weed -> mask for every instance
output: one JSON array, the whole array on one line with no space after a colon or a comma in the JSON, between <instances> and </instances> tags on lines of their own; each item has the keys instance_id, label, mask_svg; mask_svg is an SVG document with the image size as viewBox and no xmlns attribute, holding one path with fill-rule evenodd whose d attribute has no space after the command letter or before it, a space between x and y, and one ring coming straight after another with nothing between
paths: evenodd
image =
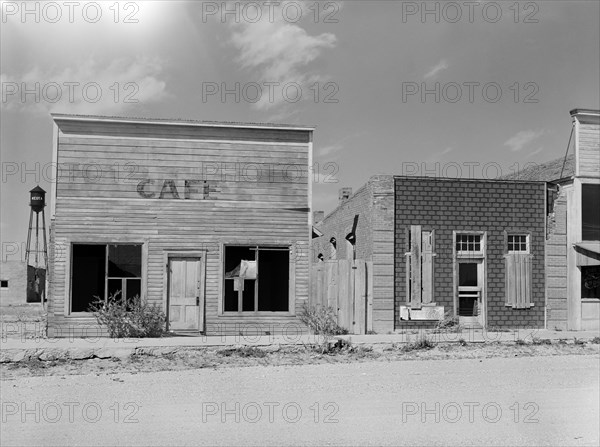
<instances>
[{"instance_id":1,"label":"weed","mask_svg":"<svg viewBox=\"0 0 600 447\"><path fill-rule=\"evenodd\" d=\"M527 344L525 340L521 339L517 339L515 342L515 344L520 346L525 345Z\"/></svg>"},{"instance_id":2,"label":"weed","mask_svg":"<svg viewBox=\"0 0 600 447\"><path fill-rule=\"evenodd\" d=\"M305 304L298 318L311 329L315 335L320 335L324 338L321 344L321 352L325 353L331 350L330 342L333 337L337 335L344 335L348 333L348 330L339 326L337 322L337 317L335 311L332 307L318 305L310 306Z\"/></svg>"},{"instance_id":3,"label":"weed","mask_svg":"<svg viewBox=\"0 0 600 447\"><path fill-rule=\"evenodd\" d=\"M129 300L117 298L121 294L120 290L109 296L106 301L96 296L96 300L91 304L90 308L99 324L106 326L110 337L116 338L131 337L136 338L157 337L161 337L165 331L165 327L166 317L162 309L154 304L150 305L138 295Z\"/></svg>"},{"instance_id":4,"label":"weed","mask_svg":"<svg viewBox=\"0 0 600 447\"><path fill-rule=\"evenodd\" d=\"M378 333L373 330L370 330L365 334L370 335L375 335Z\"/></svg>"},{"instance_id":5,"label":"weed","mask_svg":"<svg viewBox=\"0 0 600 447\"><path fill-rule=\"evenodd\" d=\"M574 337L574 344L577 345L584 345L584 341L579 339L576 337Z\"/></svg>"},{"instance_id":6,"label":"weed","mask_svg":"<svg viewBox=\"0 0 600 447\"><path fill-rule=\"evenodd\" d=\"M421 336L418 340L408 343L401 348L401 351L406 352L417 350L425 350L434 348L436 345L425 336Z\"/></svg>"},{"instance_id":7,"label":"weed","mask_svg":"<svg viewBox=\"0 0 600 447\"><path fill-rule=\"evenodd\" d=\"M541 339L537 337L533 337L532 340L532 344L535 345L548 345L552 344L552 343L551 339Z\"/></svg>"},{"instance_id":8,"label":"weed","mask_svg":"<svg viewBox=\"0 0 600 447\"><path fill-rule=\"evenodd\" d=\"M467 344L467 343L464 338L460 338L458 341L458 343L462 346L466 346Z\"/></svg>"},{"instance_id":9,"label":"weed","mask_svg":"<svg viewBox=\"0 0 600 447\"><path fill-rule=\"evenodd\" d=\"M444 318L438 322L435 329L439 330L443 329L446 330L450 329L457 330L459 329L459 320L458 316L454 316L449 310L444 314Z\"/></svg>"},{"instance_id":10,"label":"weed","mask_svg":"<svg viewBox=\"0 0 600 447\"><path fill-rule=\"evenodd\" d=\"M589 341L593 344L600 344L600 337L595 337Z\"/></svg>"},{"instance_id":11,"label":"weed","mask_svg":"<svg viewBox=\"0 0 600 447\"><path fill-rule=\"evenodd\" d=\"M329 335L327 336L343 335L347 334L348 330L339 326L337 322L337 318L335 310L331 307L318 305L310 306L305 304L299 316L300 320L304 323L317 335Z\"/></svg>"}]
</instances>

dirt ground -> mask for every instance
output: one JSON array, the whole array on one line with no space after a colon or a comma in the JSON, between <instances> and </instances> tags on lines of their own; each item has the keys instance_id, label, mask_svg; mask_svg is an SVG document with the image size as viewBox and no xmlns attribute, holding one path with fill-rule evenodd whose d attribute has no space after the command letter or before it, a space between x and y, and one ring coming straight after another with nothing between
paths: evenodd
<instances>
[{"instance_id":1,"label":"dirt ground","mask_svg":"<svg viewBox=\"0 0 600 447\"><path fill-rule=\"evenodd\" d=\"M95 358L85 360L35 361L1 364L0 369L0 378L6 380L25 377L39 376L98 375L125 373L140 373L162 371L179 371L201 369L215 369L254 366L278 366L367 362L365 361L387 362L409 360L478 359L520 357L574 355L598 355L600 351L599 339L589 342L539 340L535 342L502 344L498 343L441 343L424 346L415 345L361 346L344 345L334 347L329 353L323 353L321 347L313 346L278 347L261 349L249 347L209 349L211 348L185 349L162 355L133 355L123 359L116 358L104 359Z\"/></svg>"}]
</instances>

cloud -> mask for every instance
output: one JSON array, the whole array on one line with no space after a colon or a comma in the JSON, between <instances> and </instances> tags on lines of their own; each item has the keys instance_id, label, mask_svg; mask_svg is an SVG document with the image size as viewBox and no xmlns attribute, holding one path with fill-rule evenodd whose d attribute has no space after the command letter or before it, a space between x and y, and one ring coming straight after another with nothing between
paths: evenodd
<instances>
[{"instance_id":1,"label":"cloud","mask_svg":"<svg viewBox=\"0 0 600 447\"><path fill-rule=\"evenodd\" d=\"M107 65L98 64L92 56L76 65L71 65L61 70L45 69L35 66L25 73L18 75L2 73L2 108L34 111L40 113L46 113L52 110L63 112L86 114L118 114L132 107L161 101L167 96L166 82L160 79L164 64L158 59L138 57L133 60L124 58L114 60Z\"/></svg>"},{"instance_id":2,"label":"cloud","mask_svg":"<svg viewBox=\"0 0 600 447\"><path fill-rule=\"evenodd\" d=\"M516 152L521 150L529 144L540 137L545 133L544 130L524 130L526 131L521 131L506 141L503 145L509 147L511 151Z\"/></svg>"},{"instance_id":3,"label":"cloud","mask_svg":"<svg viewBox=\"0 0 600 447\"><path fill-rule=\"evenodd\" d=\"M433 77L437 75L440 72L449 68L449 66L446 61L445 59L442 59L424 75L424 79L428 79Z\"/></svg>"},{"instance_id":4,"label":"cloud","mask_svg":"<svg viewBox=\"0 0 600 447\"><path fill-rule=\"evenodd\" d=\"M538 148L527 155L527 159L528 158L534 157L533 156L538 154L544 150L544 148L542 147L540 147Z\"/></svg>"},{"instance_id":5,"label":"cloud","mask_svg":"<svg viewBox=\"0 0 600 447\"><path fill-rule=\"evenodd\" d=\"M240 54L236 59L241 68L247 70L260 77L257 82L270 82L277 83L272 98L265 94L252 106L264 110L280 105L285 102L294 103L286 100L286 95L295 97L296 87L287 92L283 91L286 86L300 85L305 99L312 96L308 86L325 78L308 70L308 65L314 62L326 51L335 47L337 40L336 36L329 32L311 36L298 22L293 22L286 18L285 9L286 4L291 3L302 6L304 10L302 17L312 17L312 13L307 8L307 4L296 2L282 2L271 16L267 10L263 11L261 20L254 23L243 21L231 24L233 31L231 42Z\"/></svg>"},{"instance_id":6,"label":"cloud","mask_svg":"<svg viewBox=\"0 0 600 447\"><path fill-rule=\"evenodd\" d=\"M334 155L339 152L343 149L343 145L339 143L331 145L319 147L318 151L317 151L319 156L324 156L322 157Z\"/></svg>"}]
</instances>

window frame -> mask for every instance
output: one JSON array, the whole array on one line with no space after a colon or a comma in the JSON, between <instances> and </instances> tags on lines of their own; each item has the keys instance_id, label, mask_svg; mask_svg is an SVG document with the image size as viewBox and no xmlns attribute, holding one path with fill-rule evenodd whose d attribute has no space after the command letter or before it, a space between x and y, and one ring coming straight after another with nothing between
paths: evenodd
<instances>
[{"instance_id":1,"label":"window frame","mask_svg":"<svg viewBox=\"0 0 600 447\"><path fill-rule=\"evenodd\" d=\"M453 230L453 249L454 255L457 260L464 259L481 259L485 258L486 248L486 232L482 231L461 231ZM457 238L460 236L479 236L479 241L480 249L471 251L465 250L457 250L457 243L458 245ZM468 247L468 240L467 245Z\"/></svg>"},{"instance_id":2,"label":"window frame","mask_svg":"<svg viewBox=\"0 0 600 447\"><path fill-rule=\"evenodd\" d=\"M481 303L481 308L479 317L484 328L487 324L488 318L487 288L488 282L487 278L488 272L488 267L487 262L488 258L487 251L487 244L488 232L479 230L470 230L456 229L452 231L452 267L453 271L452 275L453 279L453 315L459 318L458 269L458 264L464 262L480 262L482 266ZM458 235L480 235L480 251L476 252L465 252L456 250L456 239Z\"/></svg>"},{"instance_id":3,"label":"window frame","mask_svg":"<svg viewBox=\"0 0 600 447\"><path fill-rule=\"evenodd\" d=\"M146 288L147 266L146 262L147 254L147 241L108 241L104 242L92 241L71 241L69 246L67 263L69 268L69 275L66 275L66 290L68 290L68 299L64 302L65 310L64 315L68 317L88 317L92 315L92 312L86 311L72 311L73 289L73 247L77 245L92 245L105 246L104 283L105 289L104 294L105 303L108 297L108 259L109 251L108 246L113 245L136 245L141 247L141 277L131 277L130 279L140 279L140 296L145 298Z\"/></svg>"},{"instance_id":4,"label":"window frame","mask_svg":"<svg viewBox=\"0 0 600 447\"><path fill-rule=\"evenodd\" d=\"M600 190L600 183L594 183L587 181L581 183L580 188L579 206L581 211L580 212L580 217L581 221L579 226L580 236L580 241L596 241L600 240L600 235L598 239L591 239L586 237L592 232L592 230L584 231L584 210L589 209L584 207L584 191L591 188ZM599 235L595 232L593 232L594 237Z\"/></svg>"},{"instance_id":5,"label":"window frame","mask_svg":"<svg viewBox=\"0 0 600 447\"><path fill-rule=\"evenodd\" d=\"M506 232L505 239L505 243L504 254L531 254L531 234L527 232L514 232ZM514 250L514 240L512 241L513 247L512 251L509 247L511 243L510 241L511 237L524 237L526 246L525 251L521 250ZM519 247L522 243L520 240Z\"/></svg>"},{"instance_id":6,"label":"window frame","mask_svg":"<svg viewBox=\"0 0 600 447\"><path fill-rule=\"evenodd\" d=\"M222 243L220 247L220 274L221 278L218 299L218 317L231 318L262 316L282 317L295 315L295 305L296 301L295 296L295 276L296 264L294 254L294 244L288 241L279 243L275 242L265 243L248 241L230 242ZM239 310L239 302L237 311L225 311L225 282L229 278L225 278L226 270L226 264L225 253L226 247L255 247L259 249L282 249L287 248L288 252L288 311L247 311ZM258 296L259 279L255 284L255 295ZM257 261L257 275L261 266Z\"/></svg>"}]
</instances>

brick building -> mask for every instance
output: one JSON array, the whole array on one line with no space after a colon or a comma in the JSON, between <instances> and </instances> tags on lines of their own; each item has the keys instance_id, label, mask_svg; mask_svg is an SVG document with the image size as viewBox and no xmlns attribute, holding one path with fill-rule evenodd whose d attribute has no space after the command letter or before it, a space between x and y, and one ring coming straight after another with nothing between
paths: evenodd
<instances>
[{"instance_id":1,"label":"brick building","mask_svg":"<svg viewBox=\"0 0 600 447\"><path fill-rule=\"evenodd\" d=\"M0 262L0 306L20 306L26 304L27 268L25 262L21 261L7 261L9 260Z\"/></svg>"},{"instance_id":2,"label":"brick building","mask_svg":"<svg viewBox=\"0 0 600 447\"><path fill-rule=\"evenodd\" d=\"M348 191L341 191L339 207L315 224L323 235L313 240L313 252L316 258L326 261L351 257L373 261L373 330L380 333L411 326L428 327L446 316L458 316L462 325L496 327L543 327L545 307L544 273L546 209L546 182L409 177L375 175L353 195L348 196ZM345 238L353 233L356 238L354 247Z\"/></svg>"}]
</instances>

